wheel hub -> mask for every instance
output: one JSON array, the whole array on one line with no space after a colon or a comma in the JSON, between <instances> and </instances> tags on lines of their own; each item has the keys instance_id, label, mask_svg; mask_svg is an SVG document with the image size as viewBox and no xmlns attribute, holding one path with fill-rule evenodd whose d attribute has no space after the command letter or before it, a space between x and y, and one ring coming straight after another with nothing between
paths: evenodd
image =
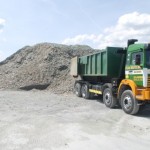
<instances>
[{"instance_id":1,"label":"wheel hub","mask_svg":"<svg viewBox=\"0 0 150 150\"><path fill-rule=\"evenodd\" d=\"M132 101L130 96L126 96L123 100L123 104L125 109L128 110L130 110L132 106Z\"/></svg>"},{"instance_id":2,"label":"wheel hub","mask_svg":"<svg viewBox=\"0 0 150 150\"><path fill-rule=\"evenodd\" d=\"M75 92L77 96L79 94L80 93L76 90Z\"/></svg>"},{"instance_id":3,"label":"wheel hub","mask_svg":"<svg viewBox=\"0 0 150 150\"><path fill-rule=\"evenodd\" d=\"M112 103L111 102L111 97L110 93L106 93L105 96L105 102L108 104Z\"/></svg>"},{"instance_id":4,"label":"wheel hub","mask_svg":"<svg viewBox=\"0 0 150 150\"><path fill-rule=\"evenodd\" d=\"M86 95L86 91L84 85L82 88L82 97L84 98Z\"/></svg>"},{"instance_id":5,"label":"wheel hub","mask_svg":"<svg viewBox=\"0 0 150 150\"><path fill-rule=\"evenodd\" d=\"M79 93L79 89L76 85L75 90L76 95L80 94Z\"/></svg>"},{"instance_id":6,"label":"wheel hub","mask_svg":"<svg viewBox=\"0 0 150 150\"><path fill-rule=\"evenodd\" d=\"M85 97L85 93L82 93L82 97L84 98Z\"/></svg>"}]
</instances>

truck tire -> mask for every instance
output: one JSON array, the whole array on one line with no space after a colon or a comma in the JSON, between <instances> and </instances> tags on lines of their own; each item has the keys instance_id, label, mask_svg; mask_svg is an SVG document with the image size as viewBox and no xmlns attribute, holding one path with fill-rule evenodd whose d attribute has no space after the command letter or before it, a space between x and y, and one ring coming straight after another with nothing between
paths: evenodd
<instances>
[{"instance_id":1,"label":"truck tire","mask_svg":"<svg viewBox=\"0 0 150 150\"><path fill-rule=\"evenodd\" d=\"M117 103L117 99L113 96L111 88L106 88L103 93L103 101L106 106L106 107L113 108L115 107Z\"/></svg>"},{"instance_id":2,"label":"truck tire","mask_svg":"<svg viewBox=\"0 0 150 150\"><path fill-rule=\"evenodd\" d=\"M86 99L90 99L90 95L88 87L86 84L83 84L81 88L81 93L82 97Z\"/></svg>"},{"instance_id":3,"label":"truck tire","mask_svg":"<svg viewBox=\"0 0 150 150\"><path fill-rule=\"evenodd\" d=\"M134 96L131 90L126 90L122 93L121 98L121 106L125 113L133 115L137 113L138 113L139 109L140 106L138 105L137 101Z\"/></svg>"},{"instance_id":4,"label":"truck tire","mask_svg":"<svg viewBox=\"0 0 150 150\"><path fill-rule=\"evenodd\" d=\"M76 96L81 97L82 96L81 93L81 84L79 83L75 83L74 89Z\"/></svg>"}]
</instances>

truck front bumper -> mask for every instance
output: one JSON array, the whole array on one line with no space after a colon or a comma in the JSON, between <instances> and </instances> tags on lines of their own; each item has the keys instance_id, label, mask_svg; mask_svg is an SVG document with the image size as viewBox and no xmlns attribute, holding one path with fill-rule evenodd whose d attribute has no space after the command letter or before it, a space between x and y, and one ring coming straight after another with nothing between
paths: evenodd
<instances>
[{"instance_id":1,"label":"truck front bumper","mask_svg":"<svg viewBox=\"0 0 150 150\"><path fill-rule=\"evenodd\" d=\"M137 89L136 99L139 100L146 101L150 101L150 88L145 88L143 89Z\"/></svg>"}]
</instances>

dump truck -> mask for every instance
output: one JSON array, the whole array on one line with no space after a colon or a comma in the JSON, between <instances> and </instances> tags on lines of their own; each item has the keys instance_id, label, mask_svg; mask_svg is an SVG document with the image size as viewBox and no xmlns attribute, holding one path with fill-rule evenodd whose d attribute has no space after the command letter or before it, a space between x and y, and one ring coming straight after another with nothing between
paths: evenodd
<instances>
[{"instance_id":1,"label":"dump truck","mask_svg":"<svg viewBox=\"0 0 150 150\"><path fill-rule=\"evenodd\" d=\"M80 57L76 57L72 58L71 63L71 75L75 78L80 76L80 80L76 80L74 85L74 89L75 93L78 97L82 97L86 99L90 99L94 96L102 95L103 101L106 106L110 108L115 108L118 104L122 108L125 113L133 115L138 113L140 106L150 103L150 43L135 43L139 41L135 39L130 39L127 43L127 47L106 47L106 49L100 51L93 54L88 55Z\"/></svg>"}]
</instances>

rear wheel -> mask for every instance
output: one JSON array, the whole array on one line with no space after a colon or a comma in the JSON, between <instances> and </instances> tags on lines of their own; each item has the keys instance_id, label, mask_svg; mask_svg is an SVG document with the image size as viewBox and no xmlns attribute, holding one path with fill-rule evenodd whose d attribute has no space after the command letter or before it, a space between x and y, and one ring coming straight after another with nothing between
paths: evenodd
<instances>
[{"instance_id":1,"label":"rear wheel","mask_svg":"<svg viewBox=\"0 0 150 150\"><path fill-rule=\"evenodd\" d=\"M79 97L83 96L81 94L81 84L80 83L76 83L74 88L75 92L75 94Z\"/></svg>"},{"instance_id":2,"label":"rear wheel","mask_svg":"<svg viewBox=\"0 0 150 150\"><path fill-rule=\"evenodd\" d=\"M121 96L121 106L125 113L133 115L137 113L138 113L139 109L139 106L136 99L135 98L135 97L132 92L131 90L126 90L126 92L125 90Z\"/></svg>"},{"instance_id":3,"label":"rear wheel","mask_svg":"<svg viewBox=\"0 0 150 150\"><path fill-rule=\"evenodd\" d=\"M85 84L83 84L81 88L81 93L82 97L86 99L90 99L90 95L88 86Z\"/></svg>"},{"instance_id":4,"label":"rear wheel","mask_svg":"<svg viewBox=\"0 0 150 150\"><path fill-rule=\"evenodd\" d=\"M117 99L113 96L111 88L106 88L103 93L103 101L106 106L110 108L114 108L115 107L117 103Z\"/></svg>"}]
</instances>

